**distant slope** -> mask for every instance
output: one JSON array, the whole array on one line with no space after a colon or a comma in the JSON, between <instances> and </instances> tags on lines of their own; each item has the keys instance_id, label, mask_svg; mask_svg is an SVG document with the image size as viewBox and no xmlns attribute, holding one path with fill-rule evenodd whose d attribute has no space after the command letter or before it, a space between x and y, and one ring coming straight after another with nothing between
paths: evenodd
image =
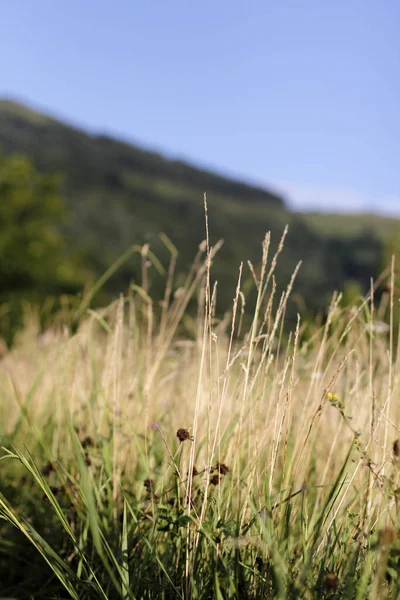
<instances>
[{"instance_id":1,"label":"distant slope","mask_svg":"<svg viewBox=\"0 0 400 600\"><path fill-rule=\"evenodd\" d=\"M392 235L396 228L399 232L400 223L400 219L370 214L336 214L311 212L309 213L303 213L303 217L306 224L319 234L328 237L338 233L344 238L348 239L356 236L368 231L379 238L385 240Z\"/></svg>"},{"instance_id":2,"label":"distant slope","mask_svg":"<svg viewBox=\"0 0 400 600\"><path fill-rule=\"evenodd\" d=\"M36 158L38 166L50 170L64 170L66 166L72 167L75 175L80 171L76 163L82 159L85 170L85 180L100 182L105 185L130 187L129 176L135 173L185 188L197 193L205 191L226 195L233 199L268 203L272 206L283 208L284 204L282 198L266 190L197 168L184 162L168 159L158 153L146 151L133 145L103 135L93 136L30 109L18 103L7 100L0 100L0 138L3 149L8 153L23 150ZM71 183L78 185L80 180L75 180L71 176Z\"/></svg>"},{"instance_id":3,"label":"distant slope","mask_svg":"<svg viewBox=\"0 0 400 600\"><path fill-rule=\"evenodd\" d=\"M239 262L249 259L256 264L260 258L261 243L266 231L271 231L274 248L287 222L291 228L277 271L278 285L286 285L298 260L304 261L295 291L300 302L291 306L293 314L305 304L310 312L323 309L332 290L343 286L347 278L356 279L367 289L370 276L376 275L380 267L382 243L380 238L362 230L344 240L339 232L321 233L321 227L304 216L286 211L283 199L266 190L221 176L108 137L91 135L11 101L0 101L0 147L5 154L22 153L29 154L40 171L64 173L64 197L72 216L66 232L71 242L81 248L91 266L100 273L131 244L148 241L162 260L167 258L158 237L159 232L166 232L182 253L178 267L184 269L195 254L199 243L204 237L203 192L208 192L211 243L223 237L225 244L213 267L213 272L219 283L220 308L225 309L231 306ZM118 292L137 276L137 266L131 261L111 282L112 289ZM154 276L154 291L160 290L161 282ZM250 277L247 269L245 279Z\"/></svg>"}]
</instances>

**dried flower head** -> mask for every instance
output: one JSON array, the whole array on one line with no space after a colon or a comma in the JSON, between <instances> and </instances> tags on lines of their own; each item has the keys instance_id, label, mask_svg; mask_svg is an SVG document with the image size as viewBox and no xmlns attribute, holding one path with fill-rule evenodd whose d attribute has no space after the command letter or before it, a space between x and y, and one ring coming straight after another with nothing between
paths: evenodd
<instances>
[{"instance_id":1,"label":"dried flower head","mask_svg":"<svg viewBox=\"0 0 400 600\"><path fill-rule=\"evenodd\" d=\"M329 572L331 573L327 573L324 582L325 589L336 590L339 584L339 580L337 575L333 572Z\"/></svg>"},{"instance_id":2,"label":"dried flower head","mask_svg":"<svg viewBox=\"0 0 400 600\"><path fill-rule=\"evenodd\" d=\"M144 481L144 486L148 492L152 492L152 491L154 487L154 480L153 480L149 478Z\"/></svg>"},{"instance_id":3,"label":"dried flower head","mask_svg":"<svg viewBox=\"0 0 400 600\"><path fill-rule=\"evenodd\" d=\"M393 454L395 457L399 457L400 455L400 439L396 439L393 443Z\"/></svg>"},{"instance_id":4,"label":"dried flower head","mask_svg":"<svg viewBox=\"0 0 400 600\"><path fill-rule=\"evenodd\" d=\"M188 430L183 428L179 428L177 432L177 436L179 441L182 442L186 440L194 441L192 440L194 440L193 436L191 436Z\"/></svg>"},{"instance_id":5,"label":"dried flower head","mask_svg":"<svg viewBox=\"0 0 400 600\"><path fill-rule=\"evenodd\" d=\"M89 436L86 436L81 443L83 448L93 447L94 445L93 439Z\"/></svg>"},{"instance_id":6,"label":"dried flower head","mask_svg":"<svg viewBox=\"0 0 400 600\"><path fill-rule=\"evenodd\" d=\"M43 467L42 472L43 475L48 475L55 470L54 467L53 463L50 461L48 461L46 465Z\"/></svg>"},{"instance_id":7,"label":"dried flower head","mask_svg":"<svg viewBox=\"0 0 400 600\"><path fill-rule=\"evenodd\" d=\"M230 470L228 466L226 464L218 462L216 466L216 470L222 475L225 475L230 472L228 471Z\"/></svg>"}]
</instances>

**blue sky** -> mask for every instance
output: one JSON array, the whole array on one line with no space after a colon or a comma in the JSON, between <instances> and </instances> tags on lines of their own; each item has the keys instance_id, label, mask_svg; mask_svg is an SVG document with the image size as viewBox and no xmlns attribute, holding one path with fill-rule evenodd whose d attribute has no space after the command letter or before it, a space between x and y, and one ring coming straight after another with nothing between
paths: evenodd
<instances>
[{"instance_id":1,"label":"blue sky","mask_svg":"<svg viewBox=\"0 0 400 600\"><path fill-rule=\"evenodd\" d=\"M143 145L283 192L293 208L316 208L327 211L366 210L400 215L400 2L396 0L338 0L326 3L320 0L293 1L245 0L83 0L20 0L1 4L2 31L0 39L0 96L14 97L92 131L113 133Z\"/></svg>"}]
</instances>

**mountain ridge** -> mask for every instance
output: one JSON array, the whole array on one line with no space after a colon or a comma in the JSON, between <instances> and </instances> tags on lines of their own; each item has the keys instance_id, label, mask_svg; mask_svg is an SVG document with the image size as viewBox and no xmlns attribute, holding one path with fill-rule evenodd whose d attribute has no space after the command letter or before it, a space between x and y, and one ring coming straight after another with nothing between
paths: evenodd
<instances>
[{"instance_id":1,"label":"mountain ridge","mask_svg":"<svg viewBox=\"0 0 400 600\"><path fill-rule=\"evenodd\" d=\"M208 181L211 186L210 190L202 190L206 192L211 191L216 187L220 189L226 186L236 195L245 194L250 195L250 199L271 202L281 207L285 206L284 200L280 195L265 188L245 181L241 178L237 178L223 174L214 169L195 166L191 161L169 157L164 153L145 148L133 142L118 138L107 132L94 132L73 124L69 124L58 118L50 116L29 107L18 101L8 98L0 98L0 113L7 114L12 119L16 119L17 128L22 121L28 120L36 127L50 125L67 129L77 135L84 136L89 140L105 145L113 145L119 150L128 153L136 153L136 158L142 157L142 163L150 159L156 168L167 166L176 171L175 176L178 181L182 178L185 183L189 177L192 180L200 177Z\"/></svg>"}]
</instances>

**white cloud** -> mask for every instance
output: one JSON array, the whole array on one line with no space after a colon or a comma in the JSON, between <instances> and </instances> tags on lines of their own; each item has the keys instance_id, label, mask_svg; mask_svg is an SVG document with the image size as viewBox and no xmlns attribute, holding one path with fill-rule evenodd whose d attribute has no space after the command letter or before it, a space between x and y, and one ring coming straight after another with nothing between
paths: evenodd
<instances>
[{"instance_id":1,"label":"white cloud","mask_svg":"<svg viewBox=\"0 0 400 600\"><path fill-rule=\"evenodd\" d=\"M293 210L326 212L335 213L371 213L394 216L400 217L400 194L393 194L376 197L362 193L356 190L343 188L327 187L281 182L274 182L273 186L275 190L283 195L289 207Z\"/></svg>"}]
</instances>

